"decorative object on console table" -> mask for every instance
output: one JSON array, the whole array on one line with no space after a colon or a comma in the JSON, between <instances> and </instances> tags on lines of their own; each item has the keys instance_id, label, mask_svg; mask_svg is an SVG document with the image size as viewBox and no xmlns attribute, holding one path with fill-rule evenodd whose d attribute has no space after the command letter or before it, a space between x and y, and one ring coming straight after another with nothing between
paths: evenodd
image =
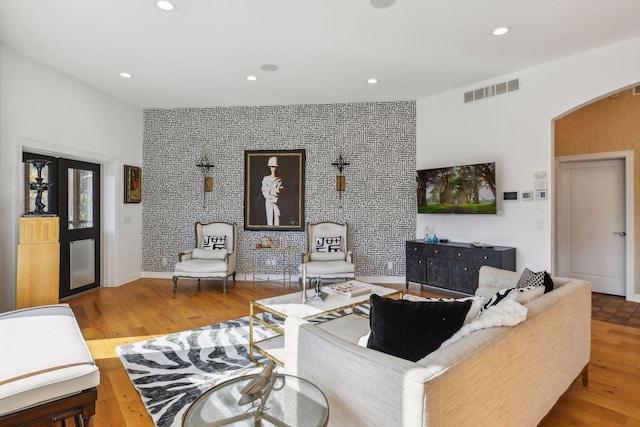
<instances>
[{"instance_id":1,"label":"decorative object on console table","mask_svg":"<svg viewBox=\"0 0 640 427\"><path fill-rule=\"evenodd\" d=\"M28 184L29 190L36 191L35 206L35 210L24 215L32 215L39 216L46 215L45 205L42 201L43 192L48 191L51 186L55 184L51 183L45 183L42 174L42 169L52 163L48 160L38 159L31 159L26 161L26 163L30 163L36 168L37 174L34 182L29 182Z\"/></svg>"},{"instance_id":2,"label":"decorative object on console table","mask_svg":"<svg viewBox=\"0 0 640 427\"><path fill-rule=\"evenodd\" d=\"M516 267L515 248L498 246L491 246L484 243L480 248L468 243L453 242L433 244L427 243L421 240L406 241L406 288L410 282L437 287L467 294L473 294L477 286L479 268L484 265L514 271Z\"/></svg>"},{"instance_id":3,"label":"decorative object on console table","mask_svg":"<svg viewBox=\"0 0 640 427\"><path fill-rule=\"evenodd\" d=\"M141 186L142 182L141 173L141 168L133 166L125 165L124 168L124 183L125 187L124 190L125 198L124 203L141 203Z\"/></svg>"}]
</instances>

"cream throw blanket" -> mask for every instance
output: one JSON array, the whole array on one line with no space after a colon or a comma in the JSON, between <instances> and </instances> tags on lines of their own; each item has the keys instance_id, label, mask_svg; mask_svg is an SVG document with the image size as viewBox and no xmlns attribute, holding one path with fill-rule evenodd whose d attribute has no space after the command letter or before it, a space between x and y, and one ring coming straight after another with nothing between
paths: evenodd
<instances>
[{"instance_id":1,"label":"cream throw blanket","mask_svg":"<svg viewBox=\"0 0 640 427\"><path fill-rule=\"evenodd\" d=\"M513 326L518 324L525 320L527 316L527 309L524 305L512 300L504 300L499 303L485 310L474 320L464 325L449 339L442 343L441 348L447 347L449 345L474 331L486 328L501 326Z\"/></svg>"}]
</instances>

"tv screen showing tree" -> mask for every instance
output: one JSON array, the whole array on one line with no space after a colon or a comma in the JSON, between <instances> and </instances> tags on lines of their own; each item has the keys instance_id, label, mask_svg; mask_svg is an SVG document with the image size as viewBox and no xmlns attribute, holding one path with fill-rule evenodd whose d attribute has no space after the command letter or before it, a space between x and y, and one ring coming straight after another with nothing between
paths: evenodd
<instances>
[{"instance_id":1,"label":"tv screen showing tree","mask_svg":"<svg viewBox=\"0 0 640 427\"><path fill-rule=\"evenodd\" d=\"M417 170L417 199L418 213L459 214L496 214L495 162L421 170Z\"/></svg>"}]
</instances>

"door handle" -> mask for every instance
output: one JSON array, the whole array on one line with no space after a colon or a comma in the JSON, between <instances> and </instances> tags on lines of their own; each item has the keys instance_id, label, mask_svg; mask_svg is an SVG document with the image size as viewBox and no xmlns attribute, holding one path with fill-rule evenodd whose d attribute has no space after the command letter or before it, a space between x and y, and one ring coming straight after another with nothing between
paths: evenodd
<instances>
[{"instance_id":1,"label":"door handle","mask_svg":"<svg viewBox=\"0 0 640 427\"><path fill-rule=\"evenodd\" d=\"M622 231L618 232L613 232L613 234L616 234L623 237L626 236L626 232Z\"/></svg>"}]
</instances>

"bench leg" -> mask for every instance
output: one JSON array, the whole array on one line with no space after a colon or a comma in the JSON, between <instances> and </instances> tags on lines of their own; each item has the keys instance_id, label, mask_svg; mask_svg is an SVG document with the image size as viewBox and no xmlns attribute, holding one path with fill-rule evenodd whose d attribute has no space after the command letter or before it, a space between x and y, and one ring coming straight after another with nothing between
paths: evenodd
<instances>
[{"instance_id":1,"label":"bench leg","mask_svg":"<svg viewBox=\"0 0 640 427\"><path fill-rule=\"evenodd\" d=\"M582 384L584 387L588 386L588 379L589 381L588 373L589 363L587 363L587 364L583 369L582 374L581 372Z\"/></svg>"},{"instance_id":2,"label":"bench leg","mask_svg":"<svg viewBox=\"0 0 640 427\"><path fill-rule=\"evenodd\" d=\"M177 290L177 286L178 276L173 276L173 292L175 293Z\"/></svg>"}]
</instances>

